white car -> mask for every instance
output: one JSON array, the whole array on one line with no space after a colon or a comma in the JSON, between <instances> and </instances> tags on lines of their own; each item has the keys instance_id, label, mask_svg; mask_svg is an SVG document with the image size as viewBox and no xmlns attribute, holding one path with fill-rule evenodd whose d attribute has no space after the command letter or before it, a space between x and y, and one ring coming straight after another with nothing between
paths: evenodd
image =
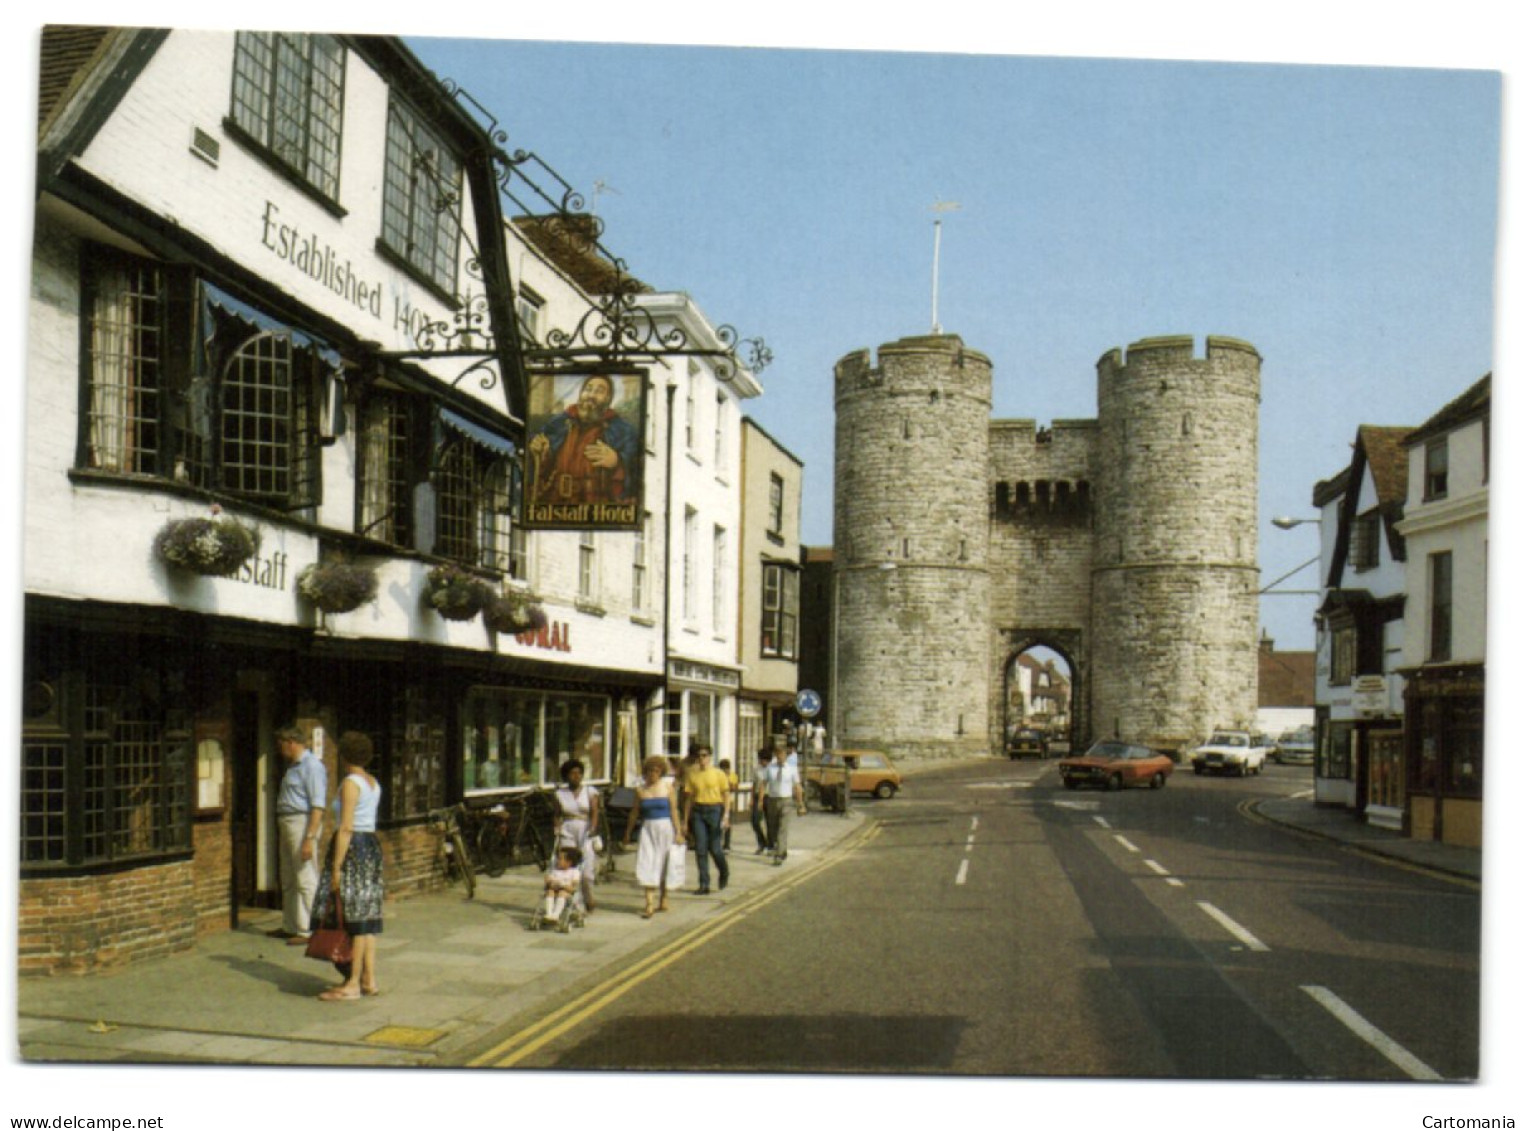
<instances>
[{"instance_id":1,"label":"white car","mask_svg":"<svg viewBox=\"0 0 1526 1131\"><path fill-rule=\"evenodd\" d=\"M1271 750L1271 743L1266 736L1252 732L1223 730L1214 732L1206 743L1193 750L1191 758L1194 773L1199 775L1210 772L1234 774L1240 776L1259 774Z\"/></svg>"},{"instance_id":2,"label":"white car","mask_svg":"<svg viewBox=\"0 0 1526 1131\"><path fill-rule=\"evenodd\" d=\"M1277 742L1273 757L1279 763L1311 764L1314 760L1314 733L1312 727L1302 727L1282 733Z\"/></svg>"}]
</instances>

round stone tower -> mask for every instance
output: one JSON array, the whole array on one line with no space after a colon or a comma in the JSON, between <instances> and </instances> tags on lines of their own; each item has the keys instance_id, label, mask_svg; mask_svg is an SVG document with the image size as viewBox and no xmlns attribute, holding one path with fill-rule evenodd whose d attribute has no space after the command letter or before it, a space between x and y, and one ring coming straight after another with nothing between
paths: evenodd
<instances>
[{"instance_id":1,"label":"round stone tower","mask_svg":"<svg viewBox=\"0 0 1526 1131\"><path fill-rule=\"evenodd\" d=\"M1159 747L1184 748L1215 727L1252 727L1257 707L1257 469L1260 357L1250 343L1209 336L1204 359L1195 358L1192 337L1149 338L1103 355L1098 364L1098 438L1091 620L1092 723L1095 738L1117 737Z\"/></svg>"},{"instance_id":2,"label":"round stone tower","mask_svg":"<svg viewBox=\"0 0 1526 1131\"><path fill-rule=\"evenodd\" d=\"M830 740L839 747L871 747L905 755L954 756L987 752L987 670L989 646L988 467L991 367L988 357L966 348L956 335L905 338L880 347L878 367L866 349L847 355L835 366L835 472L832 672L825 715Z\"/></svg>"}]
</instances>

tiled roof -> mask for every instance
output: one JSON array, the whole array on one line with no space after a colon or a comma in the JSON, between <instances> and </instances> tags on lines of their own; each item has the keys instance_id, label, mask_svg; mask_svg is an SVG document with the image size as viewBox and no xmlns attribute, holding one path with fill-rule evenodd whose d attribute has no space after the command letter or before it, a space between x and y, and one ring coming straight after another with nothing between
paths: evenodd
<instances>
[{"instance_id":1,"label":"tiled roof","mask_svg":"<svg viewBox=\"0 0 1526 1131\"><path fill-rule=\"evenodd\" d=\"M49 25L42 29L40 53L38 119L39 128L48 120L77 82L90 69L110 37L119 29L85 26Z\"/></svg>"},{"instance_id":2,"label":"tiled roof","mask_svg":"<svg viewBox=\"0 0 1526 1131\"><path fill-rule=\"evenodd\" d=\"M1264 649L1258 654L1258 707L1308 707L1314 704L1315 653L1311 651L1288 651L1280 652Z\"/></svg>"},{"instance_id":3,"label":"tiled roof","mask_svg":"<svg viewBox=\"0 0 1526 1131\"><path fill-rule=\"evenodd\" d=\"M1490 404L1492 374L1487 374L1465 392L1445 406L1407 437L1407 443L1413 445L1431 437L1450 430L1486 412Z\"/></svg>"},{"instance_id":4,"label":"tiled roof","mask_svg":"<svg viewBox=\"0 0 1526 1131\"><path fill-rule=\"evenodd\" d=\"M620 293L650 293L653 288L628 274L600 249L598 239L602 226L596 217L585 214L526 216L515 217L511 222L550 262L561 270L588 295Z\"/></svg>"},{"instance_id":5,"label":"tiled roof","mask_svg":"<svg viewBox=\"0 0 1526 1131\"><path fill-rule=\"evenodd\" d=\"M1403 504L1407 495L1408 459L1403 442L1412 430L1408 427L1386 427L1363 425L1358 429L1358 441L1364 452L1372 475L1380 506L1386 507Z\"/></svg>"}]
</instances>

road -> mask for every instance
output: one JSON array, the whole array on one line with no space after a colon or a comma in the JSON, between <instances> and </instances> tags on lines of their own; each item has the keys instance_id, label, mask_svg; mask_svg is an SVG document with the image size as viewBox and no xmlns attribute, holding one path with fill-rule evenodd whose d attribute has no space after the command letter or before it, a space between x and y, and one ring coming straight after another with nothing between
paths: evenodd
<instances>
[{"instance_id":1,"label":"road","mask_svg":"<svg viewBox=\"0 0 1526 1131\"><path fill-rule=\"evenodd\" d=\"M1177 773L1162 791L1070 792L1061 789L1052 761L957 766L916 776L894 801L863 803L870 818L861 837L761 900L740 901L700 931L627 971L580 1011L525 1045L507 1041L486 1063L525 1067L677 1069L1208 1079L1471 1079L1478 1071L1480 899L1469 885L1385 864L1266 823L1248 810L1249 799L1306 788L1308 768L1269 766L1261 777L1228 780Z\"/></svg>"}]
</instances>

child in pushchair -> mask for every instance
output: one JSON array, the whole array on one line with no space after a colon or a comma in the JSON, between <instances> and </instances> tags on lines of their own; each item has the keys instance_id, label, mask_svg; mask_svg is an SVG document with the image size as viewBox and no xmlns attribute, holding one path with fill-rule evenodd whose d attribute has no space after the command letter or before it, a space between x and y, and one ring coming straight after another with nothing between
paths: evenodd
<instances>
[{"instance_id":1,"label":"child in pushchair","mask_svg":"<svg viewBox=\"0 0 1526 1131\"><path fill-rule=\"evenodd\" d=\"M581 850L574 846L558 846L552 867L546 872L543 897L534 910L528 928L536 931L549 922L561 933L565 933L573 926L584 927L585 913L581 888Z\"/></svg>"}]
</instances>

